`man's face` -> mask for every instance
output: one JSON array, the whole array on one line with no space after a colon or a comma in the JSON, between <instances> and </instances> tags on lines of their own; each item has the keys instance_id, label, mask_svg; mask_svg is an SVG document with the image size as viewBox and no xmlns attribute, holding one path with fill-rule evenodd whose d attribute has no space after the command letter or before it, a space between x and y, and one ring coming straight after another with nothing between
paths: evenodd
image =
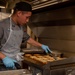
<instances>
[{"instance_id":1,"label":"man's face","mask_svg":"<svg viewBox=\"0 0 75 75\"><path fill-rule=\"evenodd\" d=\"M17 15L18 15L18 19L17 17L18 20L17 20L20 25L22 25L26 24L29 20L30 17L32 13L30 12L19 11Z\"/></svg>"}]
</instances>

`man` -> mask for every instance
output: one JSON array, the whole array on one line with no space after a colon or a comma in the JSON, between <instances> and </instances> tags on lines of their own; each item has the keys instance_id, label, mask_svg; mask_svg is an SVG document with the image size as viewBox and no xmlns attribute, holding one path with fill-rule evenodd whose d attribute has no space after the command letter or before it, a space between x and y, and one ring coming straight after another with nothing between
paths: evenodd
<instances>
[{"instance_id":1,"label":"man","mask_svg":"<svg viewBox=\"0 0 75 75\"><path fill-rule=\"evenodd\" d=\"M15 65L14 62L17 62L16 56L20 51L20 47L22 40L23 36L25 39L23 39L32 45L37 47L41 47L44 51L45 49L45 51L47 54L49 50L51 53L51 51L48 46L42 44L38 42L37 42L30 37L27 33L23 32L22 26L26 24L29 20L29 19L32 14L32 9L31 5L25 2L19 2L18 4L17 2L14 8L14 11L11 17L8 18L0 22L0 47L1 45L0 52L0 58L5 66L8 68L10 67L14 69Z\"/></svg>"}]
</instances>

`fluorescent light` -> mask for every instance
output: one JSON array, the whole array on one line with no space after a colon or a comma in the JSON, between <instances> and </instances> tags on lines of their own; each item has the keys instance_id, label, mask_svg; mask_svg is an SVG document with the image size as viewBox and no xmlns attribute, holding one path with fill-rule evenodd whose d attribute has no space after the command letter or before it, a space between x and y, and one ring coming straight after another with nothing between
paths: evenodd
<instances>
[{"instance_id":1,"label":"fluorescent light","mask_svg":"<svg viewBox=\"0 0 75 75\"><path fill-rule=\"evenodd\" d=\"M6 8L4 6L0 6L0 8Z\"/></svg>"}]
</instances>

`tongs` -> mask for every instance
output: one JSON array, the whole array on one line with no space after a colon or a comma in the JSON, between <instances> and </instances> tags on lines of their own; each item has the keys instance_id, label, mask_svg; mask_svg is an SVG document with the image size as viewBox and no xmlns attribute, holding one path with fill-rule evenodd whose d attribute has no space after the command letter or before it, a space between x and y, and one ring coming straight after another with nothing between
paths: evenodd
<instances>
[{"instance_id":1,"label":"tongs","mask_svg":"<svg viewBox=\"0 0 75 75\"><path fill-rule=\"evenodd\" d=\"M52 50L51 53L49 50L47 54L52 57L56 60L57 60L57 58L55 54L55 52L54 54Z\"/></svg>"}]
</instances>

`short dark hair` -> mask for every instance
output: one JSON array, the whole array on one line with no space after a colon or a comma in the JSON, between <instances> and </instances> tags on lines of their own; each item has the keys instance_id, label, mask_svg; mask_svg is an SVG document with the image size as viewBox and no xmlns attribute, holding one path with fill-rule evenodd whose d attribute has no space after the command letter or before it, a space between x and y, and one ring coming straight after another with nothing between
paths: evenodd
<instances>
[{"instance_id":1,"label":"short dark hair","mask_svg":"<svg viewBox=\"0 0 75 75\"><path fill-rule=\"evenodd\" d=\"M23 1L16 3L15 7L13 8L15 13L16 10L17 11L32 11L32 6L27 2L21 2Z\"/></svg>"}]
</instances>

